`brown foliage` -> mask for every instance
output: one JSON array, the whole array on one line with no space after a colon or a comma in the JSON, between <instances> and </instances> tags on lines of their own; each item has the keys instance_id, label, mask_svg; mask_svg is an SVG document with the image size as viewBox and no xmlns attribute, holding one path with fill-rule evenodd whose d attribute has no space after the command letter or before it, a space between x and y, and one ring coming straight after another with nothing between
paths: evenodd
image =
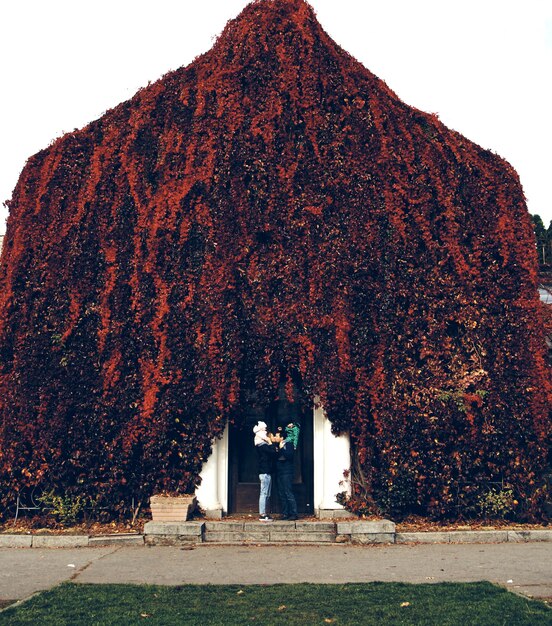
<instances>
[{"instance_id":1,"label":"brown foliage","mask_svg":"<svg viewBox=\"0 0 552 626\"><path fill-rule=\"evenodd\" d=\"M211 444L228 420L241 419L244 388L254 386L266 402L274 396L282 376L299 380L309 399L319 396L337 431L350 430L370 493L387 507L443 515L452 513L454 485L500 479L514 486L518 499L533 503L549 430L549 380L538 317L534 238L518 177L509 164L445 127L436 117L406 106L388 87L332 41L303 0L257 0L229 23L210 52L144 89L85 128L62 137L28 161L13 195L0 271L0 467L5 493L47 483L65 491L98 493L113 506L130 494L149 494L156 488L192 491Z\"/></svg>"}]
</instances>

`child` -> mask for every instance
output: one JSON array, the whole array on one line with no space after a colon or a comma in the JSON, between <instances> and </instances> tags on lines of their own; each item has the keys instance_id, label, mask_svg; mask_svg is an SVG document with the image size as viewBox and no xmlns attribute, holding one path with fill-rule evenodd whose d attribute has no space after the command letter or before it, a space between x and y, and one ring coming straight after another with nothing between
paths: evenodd
<instances>
[{"instance_id":1,"label":"child","mask_svg":"<svg viewBox=\"0 0 552 626\"><path fill-rule=\"evenodd\" d=\"M254 442L255 446L261 445L263 442L270 444L271 440L268 435L267 430L267 425L264 421L259 421L253 429L255 435Z\"/></svg>"},{"instance_id":2,"label":"child","mask_svg":"<svg viewBox=\"0 0 552 626\"><path fill-rule=\"evenodd\" d=\"M299 438L300 427L298 423L291 422L287 425L285 430L286 436L286 440L292 443L295 450L297 449Z\"/></svg>"}]
</instances>

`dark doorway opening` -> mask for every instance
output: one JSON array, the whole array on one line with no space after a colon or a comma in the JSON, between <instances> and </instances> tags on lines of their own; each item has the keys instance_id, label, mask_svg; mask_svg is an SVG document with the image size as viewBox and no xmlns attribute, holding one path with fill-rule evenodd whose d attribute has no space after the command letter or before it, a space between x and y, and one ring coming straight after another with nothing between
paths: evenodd
<instances>
[{"instance_id":1,"label":"dark doorway opening","mask_svg":"<svg viewBox=\"0 0 552 626\"><path fill-rule=\"evenodd\" d=\"M253 398L246 410L246 414L240 426L231 426L229 438L229 513L257 513L260 489L257 454L255 450L253 428L259 420L266 422L269 432L274 433L279 425L285 425L291 421L300 423L299 443L295 455L295 474L293 484L299 515L312 515L313 508L313 408L303 408L298 400L290 402L287 398L282 384L278 398L268 406L257 406ZM280 513L280 506L275 475L273 474L271 504L270 512Z\"/></svg>"}]
</instances>

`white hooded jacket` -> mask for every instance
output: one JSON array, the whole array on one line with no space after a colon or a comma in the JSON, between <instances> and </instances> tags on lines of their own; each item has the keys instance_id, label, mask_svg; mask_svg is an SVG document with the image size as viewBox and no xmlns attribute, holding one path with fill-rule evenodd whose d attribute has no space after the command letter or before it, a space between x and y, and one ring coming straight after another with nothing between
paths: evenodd
<instances>
[{"instance_id":1,"label":"white hooded jacket","mask_svg":"<svg viewBox=\"0 0 552 626\"><path fill-rule=\"evenodd\" d=\"M261 445L265 443L270 443L270 439L268 438L267 431L267 425L264 421L259 421L255 427L254 425L253 431L255 435L254 442L255 446Z\"/></svg>"}]
</instances>

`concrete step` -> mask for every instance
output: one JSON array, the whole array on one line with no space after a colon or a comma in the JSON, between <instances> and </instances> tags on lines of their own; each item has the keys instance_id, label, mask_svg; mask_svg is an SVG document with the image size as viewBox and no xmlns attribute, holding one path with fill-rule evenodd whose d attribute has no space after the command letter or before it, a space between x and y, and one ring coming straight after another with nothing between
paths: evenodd
<instances>
[{"instance_id":1,"label":"concrete step","mask_svg":"<svg viewBox=\"0 0 552 626\"><path fill-rule=\"evenodd\" d=\"M307 520L287 521L275 520L271 522L240 520L188 522L149 522L144 526L145 543L149 545L182 545L188 543L228 544L237 543L266 543L277 544L281 543L300 544L354 543L359 544L384 543L395 543L395 524L387 520L375 521L326 521Z\"/></svg>"},{"instance_id":2,"label":"concrete step","mask_svg":"<svg viewBox=\"0 0 552 626\"><path fill-rule=\"evenodd\" d=\"M205 522L204 541L208 543L236 543L248 541L252 542L273 543L329 543L335 541L336 533L336 527L335 523L322 522L276 521L270 522Z\"/></svg>"}]
</instances>

